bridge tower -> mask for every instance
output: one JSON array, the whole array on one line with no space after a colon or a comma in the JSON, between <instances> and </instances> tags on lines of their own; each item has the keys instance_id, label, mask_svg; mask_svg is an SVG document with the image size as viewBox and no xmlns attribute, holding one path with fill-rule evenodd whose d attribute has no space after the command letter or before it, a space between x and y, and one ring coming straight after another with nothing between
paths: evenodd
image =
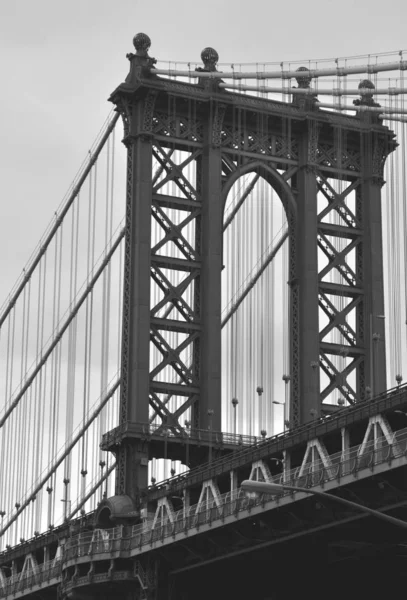
<instances>
[{"instance_id":1,"label":"bridge tower","mask_svg":"<svg viewBox=\"0 0 407 600\"><path fill-rule=\"evenodd\" d=\"M179 458L185 436L184 417L190 413L191 430L221 430L221 292L223 208L232 185L246 173L257 172L278 193L286 213L289 232L290 358L290 417L293 428L321 416L327 408L324 401L336 393L351 404L386 390L381 215L381 191L385 158L394 148L393 134L373 115L362 112L358 118L320 110L312 96L288 104L220 89L218 79L206 76L217 69L218 54L208 47L201 54L204 65L197 84L166 79L154 74L154 59L149 57L150 39L143 33L134 37L135 54L129 54L130 72L125 82L117 87L110 97L124 121L124 143L127 149L127 176L121 407L119 426L104 444L117 455L116 495L128 495L137 510L143 506L143 493L148 486L148 462L151 457ZM153 414L159 417L158 433L172 432L171 444L165 435L161 444L149 442L142 430ZM191 445L189 459L192 466L208 460L207 449ZM310 80L306 73L298 74L299 87L309 87ZM335 364L334 356L342 356L341 370ZM369 104L371 98L362 95L360 102Z\"/></svg>"}]
</instances>

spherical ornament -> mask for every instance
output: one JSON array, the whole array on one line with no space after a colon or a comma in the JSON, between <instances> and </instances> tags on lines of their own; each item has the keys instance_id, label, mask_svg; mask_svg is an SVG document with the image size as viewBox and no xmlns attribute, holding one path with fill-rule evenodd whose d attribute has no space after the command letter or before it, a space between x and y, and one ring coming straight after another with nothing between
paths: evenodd
<instances>
[{"instance_id":1,"label":"spherical ornament","mask_svg":"<svg viewBox=\"0 0 407 600\"><path fill-rule=\"evenodd\" d=\"M359 89L369 89L374 90L375 88L374 84L369 80L362 80L359 85L358 88Z\"/></svg>"},{"instance_id":2,"label":"spherical ornament","mask_svg":"<svg viewBox=\"0 0 407 600\"><path fill-rule=\"evenodd\" d=\"M310 87L310 84L312 79L309 74L309 69L303 66L297 69L296 72L300 73L300 72L304 74L302 76L300 75L296 77L296 80L300 88L306 88Z\"/></svg>"},{"instance_id":3,"label":"spherical ornament","mask_svg":"<svg viewBox=\"0 0 407 600\"><path fill-rule=\"evenodd\" d=\"M215 66L219 60L219 56L216 50L210 47L206 47L208 48L203 49L201 53L201 59L205 66L208 70L215 70Z\"/></svg>"},{"instance_id":4,"label":"spherical ornament","mask_svg":"<svg viewBox=\"0 0 407 600\"><path fill-rule=\"evenodd\" d=\"M342 398L339 398L338 401L337 400L339 406L344 406L345 402L346 401Z\"/></svg>"},{"instance_id":5,"label":"spherical ornament","mask_svg":"<svg viewBox=\"0 0 407 600\"><path fill-rule=\"evenodd\" d=\"M133 44L138 54L146 54L148 51L151 45L151 40L147 34L143 33L138 33L134 36L133 40Z\"/></svg>"}]
</instances>

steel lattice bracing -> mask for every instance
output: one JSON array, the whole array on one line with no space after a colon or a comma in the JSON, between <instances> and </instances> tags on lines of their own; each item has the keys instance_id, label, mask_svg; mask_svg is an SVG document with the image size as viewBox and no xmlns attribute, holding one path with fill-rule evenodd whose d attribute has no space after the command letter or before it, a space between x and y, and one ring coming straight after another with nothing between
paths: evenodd
<instances>
[{"instance_id":1,"label":"steel lattice bracing","mask_svg":"<svg viewBox=\"0 0 407 600\"><path fill-rule=\"evenodd\" d=\"M402 209L394 209L382 243L381 195L386 157L396 148L392 131L382 125L381 107L373 101L371 81L359 84L361 99L354 102L356 118L325 111L308 76L298 76L289 101L265 100L259 87L223 83L216 69L217 52L207 47L202 54L203 65L185 83L162 77L148 55L149 38L141 33L135 39L136 55L130 55L130 74L110 97L124 123L123 151L127 153L126 173L116 177L114 117L64 208L0 318L0 348L7 348L4 412L0 420L1 445L6 466L1 477L9 489L0 496L1 532L9 544L0 564L0 596L60 590L65 598L81 593L97 594L101 583L110 587L106 595L130 594L145 599L167 588L168 578L231 556L274 544L329 525L340 536L349 516L305 500L297 511L295 498L249 502L239 487L244 478L311 486L322 485L338 494L358 494L364 504L397 511L404 499L406 393L398 363L393 369L398 388L366 402L386 389L384 323L385 309L394 333L403 309L397 290L384 307L384 281L397 282L398 266L383 275L382 259L399 261L404 252L389 250L389 239L400 240L407 228L395 226ZM274 435L273 411L264 415L264 405L282 404L283 388L290 415L284 411L284 434ZM385 172L390 182L389 204L400 204L400 163ZM70 290L60 283L66 240L70 267ZM114 205L113 182L127 183L118 211ZM100 399L93 405L95 372L99 374ZM32 371L27 370L30 346L37 348ZM394 357L403 344L391 341L389 354ZM62 447L58 430L67 418ZM272 221L278 196L279 225ZM34 461L24 459L32 443ZM393 106L396 115L407 113L403 106ZM15 372L21 372L20 387L15 388ZM35 334L31 337L33 314L37 315ZM266 77L258 68L247 76ZM332 96L351 92L339 86ZM45 317L52 306L52 328ZM221 362L222 351L228 358L227 370ZM285 100L289 88L276 89ZM328 419L344 403L347 408ZM242 419L236 427L236 406ZM230 384L232 370L240 375Z\"/></svg>"},{"instance_id":2,"label":"steel lattice bracing","mask_svg":"<svg viewBox=\"0 0 407 600\"><path fill-rule=\"evenodd\" d=\"M402 322L402 293L393 286L406 284L401 268L407 223L401 178L404 172L394 152L386 165L386 216L382 244L380 200L385 159L394 149L393 133L383 126L367 80L359 85L361 100L355 101L356 118L325 111L307 77L296 77L299 88L280 89L279 101L247 95L250 85L223 84L215 66L217 53L207 48L203 53L204 70L195 70L187 83L158 77L144 48L137 48L126 83L119 86L111 98L124 124L124 145L117 151L114 133L115 118L109 123L65 207L57 216L1 316L0 349L6 374L0 386L5 399L0 425L1 442L6 464L0 506L4 543L18 543L77 514L96 510L102 528L126 513L130 519L149 519L157 481L186 471L209 461L218 466L241 446L256 444L284 427L296 433L297 426L373 396L386 388L383 316L386 312L391 376L401 383L404 342L395 324ZM391 290L383 304L383 279ZM69 285L64 285L62 272L69 271ZM29 461L23 460L29 447L34 448ZM395 114L403 114L402 97ZM387 264L383 278L382 254Z\"/></svg>"},{"instance_id":3,"label":"steel lattice bracing","mask_svg":"<svg viewBox=\"0 0 407 600\"><path fill-rule=\"evenodd\" d=\"M133 56L130 76L111 96L124 120L128 159L121 424L110 447L119 455L118 491L136 497L147 484L148 445L135 432L137 423L155 423L164 434L168 431L182 439L185 417L191 416L192 429L220 429L221 403L220 380L220 317L223 211L228 193L239 178L253 172L265 179L279 195L287 216L289 241L291 423L294 427L320 415L324 401L336 392L350 404L364 398L372 375L372 353L375 370L375 392L385 390L384 343L371 348L372 336L366 334L374 316L383 314L383 280L381 260L380 191L384 159L393 148L391 135L374 116L352 118L320 112L311 101L296 101L291 104L256 99L220 90L216 83L201 81L197 85L171 82L148 74L150 57ZM384 339L382 322L377 333Z\"/></svg>"}]
</instances>

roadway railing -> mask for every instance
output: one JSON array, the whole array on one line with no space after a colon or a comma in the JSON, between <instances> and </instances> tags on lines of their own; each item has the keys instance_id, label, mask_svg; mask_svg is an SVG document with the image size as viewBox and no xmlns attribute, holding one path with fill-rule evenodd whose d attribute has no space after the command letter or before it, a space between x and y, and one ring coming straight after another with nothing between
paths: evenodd
<instances>
[{"instance_id":1,"label":"roadway railing","mask_svg":"<svg viewBox=\"0 0 407 600\"><path fill-rule=\"evenodd\" d=\"M116 551L129 551L137 548L141 550L156 541L165 539L207 523L211 523L265 502L272 500L272 496L262 494L256 499L248 498L241 489L222 494L217 498L179 510L172 516L167 515L160 521L151 521L128 528L122 526L107 530L98 530L76 536L68 540L64 549L64 560L68 561L80 557ZM384 437L350 448L344 453L340 452L330 455L328 461L318 460L273 477L272 482L300 487L314 487L333 480L339 481L342 476L349 475L407 454L407 428L394 434L390 445ZM293 491L287 491L284 495L291 495Z\"/></svg>"},{"instance_id":2,"label":"roadway railing","mask_svg":"<svg viewBox=\"0 0 407 600\"><path fill-rule=\"evenodd\" d=\"M178 484L188 487L196 483L215 477L223 472L234 470L249 462L262 458L276 448L280 451L297 443L302 443L325 434L338 428L347 426L364 418L368 418L386 410L396 407L403 403L407 403L407 383L393 388L371 400L364 400L354 405L339 409L334 413L286 432L281 433L265 439L261 438L249 447L237 451L230 455L217 459L179 475L174 476L148 487L148 492L166 491L170 487L178 487Z\"/></svg>"},{"instance_id":3,"label":"roadway railing","mask_svg":"<svg viewBox=\"0 0 407 600\"><path fill-rule=\"evenodd\" d=\"M23 592L28 589L49 583L53 580L59 581L61 577L61 561L52 560L41 564L34 570L28 570L23 573L14 574L9 577L4 577L2 582L0 584L0 597L8 597L9 595Z\"/></svg>"},{"instance_id":4,"label":"roadway railing","mask_svg":"<svg viewBox=\"0 0 407 600\"><path fill-rule=\"evenodd\" d=\"M206 442L209 444L224 446L224 445L247 446L255 445L265 438L257 436L229 433L207 429L195 429L197 428L177 430L161 424L125 423L102 435L102 440L101 447L105 448L120 442L121 439L124 434L131 434L143 437L149 437L156 436L164 439L173 440L177 440L181 439L187 442Z\"/></svg>"},{"instance_id":5,"label":"roadway railing","mask_svg":"<svg viewBox=\"0 0 407 600\"><path fill-rule=\"evenodd\" d=\"M241 489L236 489L211 500L178 510L172 515L167 515L159 521L150 520L131 528L121 526L106 530L96 530L72 536L61 549L61 559L39 565L35 572L31 571L3 578L0 582L0 597L5 597L59 577L62 565L67 561L82 557L90 557L115 552L147 549L153 542L174 536L208 523L222 522L226 517L272 500L272 496L262 494L257 498L248 498ZM311 487L335 480L339 483L341 477L354 474L367 468L373 469L377 464L390 463L394 459L407 455L407 428L394 432L390 444L384 436L350 448L345 451L328 455L326 459L312 462L272 477L271 482L300 487ZM283 495L292 495L293 491L286 491ZM167 494L171 497L171 491L168 487Z\"/></svg>"}]
</instances>

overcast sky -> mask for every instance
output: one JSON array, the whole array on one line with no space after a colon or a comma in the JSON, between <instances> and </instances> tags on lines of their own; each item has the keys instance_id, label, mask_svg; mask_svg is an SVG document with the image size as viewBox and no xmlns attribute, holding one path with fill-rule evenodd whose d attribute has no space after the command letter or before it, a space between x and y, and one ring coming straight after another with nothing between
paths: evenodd
<instances>
[{"instance_id":1,"label":"overcast sky","mask_svg":"<svg viewBox=\"0 0 407 600\"><path fill-rule=\"evenodd\" d=\"M197 61L204 46L217 48L221 62L279 61L344 56L407 49L405 26L407 13L405 0L388 0L384 2L313 0L276 3L264 0L207 1L198 4L192 0L157 1L119 0L0 0L0 64L2 83L0 99L1 138L0 155L0 304L18 276L60 202L110 109L107 99L110 93L127 75L129 64L124 55L132 50L132 37L141 30L152 38L151 56L164 60Z\"/></svg>"}]
</instances>

